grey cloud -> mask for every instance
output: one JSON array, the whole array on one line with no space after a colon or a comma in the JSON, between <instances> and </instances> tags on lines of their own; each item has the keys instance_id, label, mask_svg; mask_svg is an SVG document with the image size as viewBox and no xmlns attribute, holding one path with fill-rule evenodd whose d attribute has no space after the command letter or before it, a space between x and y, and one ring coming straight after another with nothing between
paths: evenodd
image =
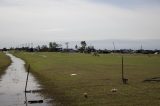
<instances>
[{"instance_id":1,"label":"grey cloud","mask_svg":"<svg viewBox=\"0 0 160 106\"><path fill-rule=\"evenodd\" d=\"M2 0L0 8L0 42L11 42L16 41L20 42L35 41L61 40L86 40L109 39L148 39L153 38L157 39L160 38L159 33L160 35L160 29L159 31L160 23L159 19L160 17L160 7L154 7L150 8L150 6L144 5L135 9L131 9L119 8L119 6L114 6L109 3L103 4L88 2L85 0L60 0L62 1L56 0Z\"/></svg>"}]
</instances>

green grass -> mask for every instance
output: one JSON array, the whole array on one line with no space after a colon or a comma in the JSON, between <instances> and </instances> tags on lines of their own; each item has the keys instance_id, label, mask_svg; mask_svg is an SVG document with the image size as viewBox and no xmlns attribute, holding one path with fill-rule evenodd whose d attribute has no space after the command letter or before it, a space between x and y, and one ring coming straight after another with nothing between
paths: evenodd
<instances>
[{"instance_id":1,"label":"green grass","mask_svg":"<svg viewBox=\"0 0 160 106\"><path fill-rule=\"evenodd\" d=\"M160 55L124 55L124 64L125 77L129 79L129 85L123 85L121 79L121 54L114 54L100 55L100 57L96 57L89 54L81 54L75 53L71 54L63 53L32 53L20 52L18 53L13 53L17 56L20 57L30 64L32 73L34 74L43 86L45 90L45 93L54 98L58 105L69 106L160 106L160 82L148 82L144 83L143 80L154 77L160 77ZM110 91L113 87L119 90L115 94ZM86 99L82 93L88 93L88 98ZM69 75L76 72L77 76L71 76Z\"/></svg>"},{"instance_id":2,"label":"green grass","mask_svg":"<svg viewBox=\"0 0 160 106\"><path fill-rule=\"evenodd\" d=\"M5 69L10 65L11 61L9 57L4 54L5 53L0 52L0 77L5 73Z\"/></svg>"}]
</instances>

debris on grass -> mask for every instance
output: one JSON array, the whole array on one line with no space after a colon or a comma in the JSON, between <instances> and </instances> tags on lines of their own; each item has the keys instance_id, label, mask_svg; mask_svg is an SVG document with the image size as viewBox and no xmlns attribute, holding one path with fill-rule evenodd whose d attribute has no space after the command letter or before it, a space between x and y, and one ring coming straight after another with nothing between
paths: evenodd
<instances>
[{"instance_id":1,"label":"debris on grass","mask_svg":"<svg viewBox=\"0 0 160 106\"><path fill-rule=\"evenodd\" d=\"M113 93L118 91L118 89L114 88L110 90L112 93L113 91Z\"/></svg>"},{"instance_id":2,"label":"debris on grass","mask_svg":"<svg viewBox=\"0 0 160 106\"><path fill-rule=\"evenodd\" d=\"M29 90L25 91L25 93L38 93L42 91L43 90Z\"/></svg>"},{"instance_id":3,"label":"debris on grass","mask_svg":"<svg viewBox=\"0 0 160 106\"><path fill-rule=\"evenodd\" d=\"M27 101L23 102L26 104L34 104L39 103L43 103L43 100L34 100L30 101L25 102Z\"/></svg>"},{"instance_id":4,"label":"debris on grass","mask_svg":"<svg viewBox=\"0 0 160 106\"><path fill-rule=\"evenodd\" d=\"M83 93L84 97L87 98L88 98L88 93L84 92L86 93Z\"/></svg>"},{"instance_id":5,"label":"debris on grass","mask_svg":"<svg viewBox=\"0 0 160 106\"><path fill-rule=\"evenodd\" d=\"M160 53L156 52L154 54L156 55Z\"/></svg>"},{"instance_id":6,"label":"debris on grass","mask_svg":"<svg viewBox=\"0 0 160 106\"><path fill-rule=\"evenodd\" d=\"M152 77L154 78L150 78L143 81L144 82L160 82L160 77Z\"/></svg>"},{"instance_id":7,"label":"debris on grass","mask_svg":"<svg viewBox=\"0 0 160 106\"><path fill-rule=\"evenodd\" d=\"M70 76L76 76L78 74L70 74Z\"/></svg>"}]
</instances>

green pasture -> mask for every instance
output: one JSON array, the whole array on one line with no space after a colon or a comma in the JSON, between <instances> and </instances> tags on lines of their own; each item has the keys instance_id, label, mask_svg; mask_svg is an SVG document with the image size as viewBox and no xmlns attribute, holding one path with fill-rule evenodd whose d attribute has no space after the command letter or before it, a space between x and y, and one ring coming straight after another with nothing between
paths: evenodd
<instances>
[{"instance_id":1,"label":"green pasture","mask_svg":"<svg viewBox=\"0 0 160 106\"><path fill-rule=\"evenodd\" d=\"M128 80L128 84L124 85L121 79L121 60L122 54L106 54L98 56L93 56L90 54L70 53L66 53L40 52L42 53L37 52L33 53L21 52L12 53L26 61L26 63L31 65L31 71L36 77L42 85L44 89L44 93L54 99L58 106L60 105L65 106L160 106L160 82L156 81L150 82L143 82L144 80L156 77L160 77L160 55L153 55L131 54L127 54L123 55L124 57L124 75ZM117 92L110 92L113 88L117 89ZM87 93L88 98L84 98L84 93ZM71 74L78 74L72 76Z\"/></svg>"},{"instance_id":2,"label":"green pasture","mask_svg":"<svg viewBox=\"0 0 160 106\"><path fill-rule=\"evenodd\" d=\"M5 69L10 65L11 61L9 57L4 54L5 53L0 52L0 76L4 74L5 73Z\"/></svg>"}]
</instances>

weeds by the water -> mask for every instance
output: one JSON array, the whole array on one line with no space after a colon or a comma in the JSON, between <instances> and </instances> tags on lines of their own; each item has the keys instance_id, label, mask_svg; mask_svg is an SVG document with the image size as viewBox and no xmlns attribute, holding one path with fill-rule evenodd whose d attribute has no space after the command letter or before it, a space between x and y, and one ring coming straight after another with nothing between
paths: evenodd
<instances>
[{"instance_id":1,"label":"weeds by the water","mask_svg":"<svg viewBox=\"0 0 160 106\"><path fill-rule=\"evenodd\" d=\"M5 69L11 64L11 61L9 57L5 55L5 53L0 52L0 78L2 74L3 75L5 73Z\"/></svg>"}]
</instances>

